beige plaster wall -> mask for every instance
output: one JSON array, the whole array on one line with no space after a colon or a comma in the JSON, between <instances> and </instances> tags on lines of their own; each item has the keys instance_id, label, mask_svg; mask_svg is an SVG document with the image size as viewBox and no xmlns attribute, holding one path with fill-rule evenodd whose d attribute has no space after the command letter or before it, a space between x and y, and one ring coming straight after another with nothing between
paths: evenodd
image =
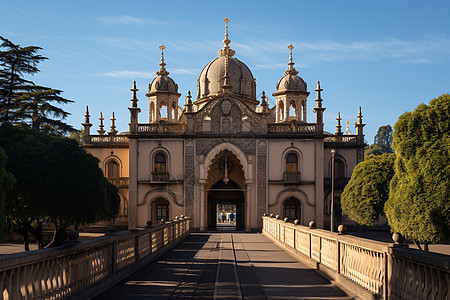
<instances>
[{"instance_id":1,"label":"beige plaster wall","mask_svg":"<svg viewBox=\"0 0 450 300\"><path fill-rule=\"evenodd\" d=\"M175 216L179 216L184 213L182 205L183 201L184 157L184 141L180 139L167 139L151 140L139 139L137 145L137 150L138 154L137 163L137 175L138 179L137 192L137 226L142 227L146 226L146 222L152 219L151 202L160 197L169 201L169 219L173 219ZM150 183L151 175L153 168L153 155L159 151L166 153L167 157L167 170L169 174L169 181L181 181L165 184L158 184ZM152 220L154 224L158 220Z\"/></svg>"},{"instance_id":2,"label":"beige plaster wall","mask_svg":"<svg viewBox=\"0 0 450 300\"><path fill-rule=\"evenodd\" d=\"M105 175L106 175L106 163L110 158L114 158L118 160L120 164L120 177L129 177L129 148L123 148L107 147L103 148L85 148L86 151L96 157L100 160L99 165Z\"/></svg>"},{"instance_id":3,"label":"beige plaster wall","mask_svg":"<svg viewBox=\"0 0 450 300\"><path fill-rule=\"evenodd\" d=\"M283 180L283 173L285 170L285 156L287 152L292 151L301 153L299 164L300 165L301 179L303 181L315 181L315 140L287 140L269 140L268 153L268 180Z\"/></svg>"}]
</instances>

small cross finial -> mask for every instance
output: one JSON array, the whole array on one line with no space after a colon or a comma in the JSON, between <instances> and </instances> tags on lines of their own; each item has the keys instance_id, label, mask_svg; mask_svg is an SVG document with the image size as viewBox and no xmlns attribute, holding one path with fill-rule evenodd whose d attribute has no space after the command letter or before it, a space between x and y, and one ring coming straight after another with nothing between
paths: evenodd
<instances>
[{"instance_id":1,"label":"small cross finial","mask_svg":"<svg viewBox=\"0 0 450 300\"><path fill-rule=\"evenodd\" d=\"M226 22L225 31L225 39L223 40L224 46L219 52L218 52L220 56L225 56L230 57L234 55L235 53L235 51L230 48L229 45L231 41L229 39L228 28L228 24L230 20L226 17L224 20L225 24Z\"/></svg>"},{"instance_id":2,"label":"small cross finial","mask_svg":"<svg viewBox=\"0 0 450 300\"><path fill-rule=\"evenodd\" d=\"M289 66L285 73L286 75L289 74L294 75L298 74L298 70L297 72L293 66L296 64L293 62L292 51L295 47L291 44L287 46L290 51L290 56L288 66L289 64Z\"/></svg>"},{"instance_id":3,"label":"small cross finial","mask_svg":"<svg viewBox=\"0 0 450 300\"><path fill-rule=\"evenodd\" d=\"M164 49L166 49L166 48L162 43L160 47L159 45L159 49L161 50L161 61L160 66L161 66L159 71L155 73L158 75L162 75L165 76L169 75L169 71L168 73L166 69L165 70L165 65L166 65L164 61Z\"/></svg>"}]
</instances>

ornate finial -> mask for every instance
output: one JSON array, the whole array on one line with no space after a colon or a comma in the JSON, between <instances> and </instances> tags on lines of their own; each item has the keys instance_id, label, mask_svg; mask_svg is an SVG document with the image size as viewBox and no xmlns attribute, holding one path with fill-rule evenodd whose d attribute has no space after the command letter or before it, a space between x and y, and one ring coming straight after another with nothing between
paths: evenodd
<instances>
[{"instance_id":1,"label":"ornate finial","mask_svg":"<svg viewBox=\"0 0 450 300\"><path fill-rule=\"evenodd\" d=\"M88 106L86 106L85 121L85 122L87 125L90 121L89 117L90 119L90 117L88 109Z\"/></svg>"},{"instance_id":2,"label":"ornate finial","mask_svg":"<svg viewBox=\"0 0 450 300\"><path fill-rule=\"evenodd\" d=\"M131 101L132 103L132 107L135 108L137 107L137 103L138 99L137 100L136 92L140 90L138 89L137 89L136 85L136 81L134 81L133 86L130 90L131 92L132 90L132 97Z\"/></svg>"},{"instance_id":3,"label":"ornate finial","mask_svg":"<svg viewBox=\"0 0 450 300\"><path fill-rule=\"evenodd\" d=\"M288 47L288 48L290 51L290 62L292 62L292 50L295 48L292 44L292 42Z\"/></svg>"},{"instance_id":4,"label":"ornate finial","mask_svg":"<svg viewBox=\"0 0 450 300\"><path fill-rule=\"evenodd\" d=\"M193 104L191 98L192 98L190 90L189 89L188 94L185 99L185 104L187 113L188 112L193 112Z\"/></svg>"},{"instance_id":5,"label":"ornate finial","mask_svg":"<svg viewBox=\"0 0 450 300\"><path fill-rule=\"evenodd\" d=\"M228 29L228 22L231 21L227 18L225 18L224 21L226 23L225 30L225 39L223 40L224 46L222 49L218 51L219 56L232 57L235 53L235 51L230 48L229 45L231 41L229 40Z\"/></svg>"},{"instance_id":6,"label":"ornate finial","mask_svg":"<svg viewBox=\"0 0 450 300\"><path fill-rule=\"evenodd\" d=\"M289 66L287 70L285 71L285 75L289 75L287 74L293 75L297 75L299 73L294 67L295 63L293 62L292 51L294 48L294 47L291 43L288 47L288 48L290 51L290 56L288 66Z\"/></svg>"},{"instance_id":7,"label":"ornate finial","mask_svg":"<svg viewBox=\"0 0 450 300\"><path fill-rule=\"evenodd\" d=\"M342 127L340 121L343 119L340 116L340 112L338 112L338 117L336 118L337 122L336 130L336 134L340 134L342 133L341 129Z\"/></svg>"},{"instance_id":8,"label":"ornate finial","mask_svg":"<svg viewBox=\"0 0 450 300\"><path fill-rule=\"evenodd\" d=\"M109 133L113 135L115 135L117 132L115 124L116 117L115 119L114 111L112 114L111 121L110 131Z\"/></svg>"},{"instance_id":9,"label":"ornate finial","mask_svg":"<svg viewBox=\"0 0 450 300\"><path fill-rule=\"evenodd\" d=\"M99 130L96 131L101 135L104 135L105 132L104 127L103 121L104 119L101 111L100 114L99 120L100 120Z\"/></svg>"},{"instance_id":10,"label":"ornate finial","mask_svg":"<svg viewBox=\"0 0 450 300\"><path fill-rule=\"evenodd\" d=\"M358 118L358 124L362 124L362 116L363 118L361 110L361 106L359 107Z\"/></svg>"},{"instance_id":11,"label":"ornate finial","mask_svg":"<svg viewBox=\"0 0 450 300\"><path fill-rule=\"evenodd\" d=\"M265 94L265 90L264 92L263 90L261 98L262 100L261 102L262 112L268 112L268 107L267 98Z\"/></svg>"},{"instance_id":12,"label":"ornate finial","mask_svg":"<svg viewBox=\"0 0 450 300\"><path fill-rule=\"evenodd\" d=\"M158 75L166 76L170 74L169 73L165 68L165 64L166 65L164 61L164 49L166 49L166 47L162 44L159 48L161 51L161 63L159 64L161 67L159 71L155 73Z\"/></svg>"}]
</instances>

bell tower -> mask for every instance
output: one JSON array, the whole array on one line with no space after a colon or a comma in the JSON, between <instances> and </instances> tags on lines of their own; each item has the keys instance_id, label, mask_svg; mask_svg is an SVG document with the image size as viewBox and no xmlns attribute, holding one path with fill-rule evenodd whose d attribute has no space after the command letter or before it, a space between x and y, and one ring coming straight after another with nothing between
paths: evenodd
<instances>
[{"instance_id":1,"label":"bell tower","mask_svg":"<svg viewBox=\"0 0 450 300\"><path fill-rule=\"evenodd\" d=\"M159 48L161 51L161 57L160 70L156 72L157 77L149 84L148 92L146 95L149 100L149 123L156 123L163 120L169 122L178 122L180 116L179 115L178 98L182 95L178 93L178 86L173 79L168 76L169 72L165 69L164 52L165 46L161 45Z\"/></svg>"},{"instance_id":2,"label":"bell tower","mask_svg":"<svg viewBox=\"0 0 450 300\"><path fill-rule=\"evenodd\" d=\"M302 78L297 75L299 72L294 67L295 63L293 62L292 51L295 47L291 44L287 47L290 51L290 56L287 70L285 71L284 75L276 85L276 91L273 95L276 99L276 122L279 123L294 121L307 123L307 109L306 111L307 98L309 94L307 91L307 85ZM290 113L292 107L294 114L291 117Z\"/></svg>"}]
</instances>

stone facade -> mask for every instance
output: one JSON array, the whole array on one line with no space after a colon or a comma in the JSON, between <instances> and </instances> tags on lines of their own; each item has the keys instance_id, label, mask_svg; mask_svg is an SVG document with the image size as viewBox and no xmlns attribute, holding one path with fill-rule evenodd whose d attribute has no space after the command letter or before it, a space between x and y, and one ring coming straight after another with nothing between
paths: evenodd
<instances>
[{"instance_id":1,"label":"stone facade","mask_svg":"<svg viewBox=\"0 0 450 300\"><path fill-rule=\"evenodd\" d=\"M223 47L219 52L219 57L207 64L200 74L197 85L197 99L193 102L189 91L184 108L177 106L180 96L177 85L165 68L163 46L161 46L161 64L157 76L150 84L147 95L149 103L149 123L138 123L141 110L137 105L136 84L131 90L133 94L130 110L130 132L117 134L113 123L108 134L101 127L98 135L91 135L89 112L83 124L85 131L83 147L101 160L100 164L109 180L119 186L122 198L121 219L131 229L145 226L148 219L157 224L162 219L171 219L182 214L193 218L192 228L203 230L216 227L215 204L236 204L238 226L248 231L262 229L262 214L271 213L299 220L304 226L314 219L320 228L329 222L331 169L331 149L335 149L335 194L338 198L355 165L363 159L364 137L361 109L355 124L357 134L342 133L339 116L336 134L332 134L323 130L323 112L320 83L316 90L315 122L306 122L308 96L307 85L295 69L292 54L293 46L289 45L290 57L287 69L277 84L274 94L276 105L270 109L264 91L261 101L256 100L256 82L250 70L245 64L234 57L235 51L231 49L227 25Z\"/></svg>"}]
</instances>

